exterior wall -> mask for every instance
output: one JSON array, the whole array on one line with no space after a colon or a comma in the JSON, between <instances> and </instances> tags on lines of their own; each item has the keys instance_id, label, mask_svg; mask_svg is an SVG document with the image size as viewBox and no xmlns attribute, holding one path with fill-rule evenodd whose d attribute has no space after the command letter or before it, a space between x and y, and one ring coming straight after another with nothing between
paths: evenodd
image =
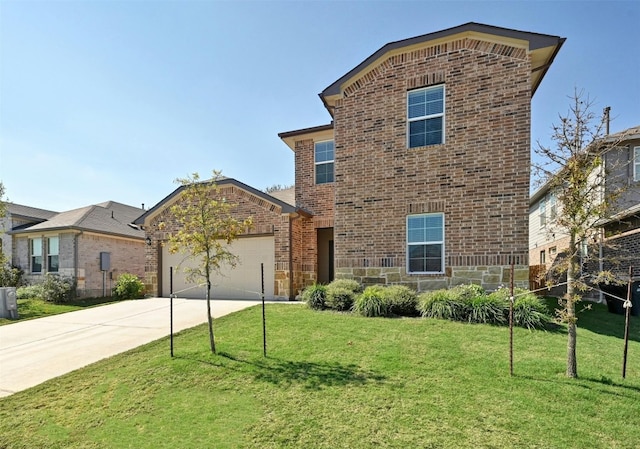
<instances>
[{"instance_id":1,"label":"exterior wall","mask_svg":"<svg viewBox=\"0 0 640 449\"><path fill-rule=\"evenodd\" d=\"M31 283L40 283L48 272L46 252L46 237L59 236L59 270L54 274L74 278L77 283L77 292L79 297L93 297L102 296L104 292L109 297L119 275L125 273L134 274L143 279L144 275L144 242L138 239L124 238L102 234L71 231L73 232L50 233L39 235L22 235L14 237L14 263L25 271L25 279ZM31 273L29 253L29 238L43 237L43 273ZM111 269L106 274L103 283L103 274L100 270L99 252L110 252Z\"/></svg>"},{"instance_id":2,"label":"exterior wall","mask_svg":"<svg viewBox=\"0 0 640 449\"><path fill-rule=\"evenodd\" d=\"M529 265L542 265L541 256L541 251L545 252L545 264L547 269L551 267L557 255L561 253L568 248L569 242L569 236L555 225L553 217L550 215L549 196L542 197L546 202L545 213L547 218L545 224L541 224L540 199L531 205L529 211ZM557 203L557 213L560 213L561 204ZM555 253L551 250L555 247Z\"/></svg>"},{"instance_id":3,"label":"exterior wall","mask_svg":"<svg viewBox=\"0 0 640 449\"><path fill-rule=\"evenodd\" d=\"M283 215L280 207L266 201L235 186L229 186L221 185L219 195L234 205L231 212L233 217L239 220L243 220L249 217L253 219L253 228L243 235L273 235L275 243L275 264L274 295L278 297L289 298L293 295L291 290L292 278L290 258L290 230L289 215ZM153 241L152 246L146 246L144 267L146 287L149 293L155 295L159 294L161 282L159 271L162 246L168 239L172 233L178 230L179 225L170 212L168 204L163 210L153 217L145 228L146 235Z\"/></svg>"},{"instance_id":4,"label":"exterior wall","mask_svg":"<svg viewBox=\"0 0 640 449\"><path fill-rule=\"evenodd\" d=\"M355 276L355 269L394 268L404 283L422 287L433 281L450 284L459 280L478 282L474 267L507 267L514 259L519 269L528 265L528 200L529 196L531 64L525 50L464 39L459 41L392 56L376 68L345 88L343 98L336 101L334 116L335 148L335 260L337 276ZM403 275L406 265L406 218L408 214L442 212L445 216L445 273L441 275ZM441 83L445 84L445 144L407 149L407 91ZM470 272L474 275L454 277L454 273Z\"/></svg>"},{"instance_id":5,"label":"exterior wall","mask_svg":"<svg viewBox=\"0 0 640 449\"><path fill-rule=\"evenodd\" d=\"M614 213L621 211L640 205L640 181L634 181L634 174L633 160L634 156L634 147L640 146L640 139L625 141L623 145L607 153L605 161L606 173L606 188L609 193L618 189L622 188L623 190L619 198L617 198Z\"/></svg>"}]
</instances>

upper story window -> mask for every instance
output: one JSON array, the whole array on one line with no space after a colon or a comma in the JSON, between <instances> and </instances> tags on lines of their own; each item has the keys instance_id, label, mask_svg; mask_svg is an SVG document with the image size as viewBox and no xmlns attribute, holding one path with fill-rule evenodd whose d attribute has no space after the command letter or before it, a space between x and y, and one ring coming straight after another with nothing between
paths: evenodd
<instances>
[{"instance_id":1,"label":"upper story window","mask_svg":"<svg viewBox=\"0 0 640 449\"><path fill-rule=\"evenodd\" d=\"M321 184L334 182L334 141L324 141L322 142L316 142L314 147L315 169L315 180L316 184Z\"/></svg>"},{"instance_id":2,"label":"upper story window","mask_svg":"<svg viewBox=\"0 0 640 449\"><path fill-rule=\"evenodd\" d=\"M549 212L549 216L550 220L555 220L557 217L557 201L555 195L550 195L549 200L549 207L550 211Z\"/></svg>"},{"instance_id":3,"label":"upper story window","mask_svg":"<svg viewBox=\"0 0 640 449\"><path fill-rule=\"evenodd\" d=\"M59 272L59 237L50 237L47 241L47 272Z\"/></svg>"},{"instance_id":4,"label":"upper story window","mask_svg":"<svg viewBox=\"0 0 640 449\"><path fill-rule=\"evenodd\" d=\"M634 181L640 181L640 146L638 146L634 148L634 157L633 161L634 173Z\"/></svg>"},{"instance_id":5,"label":"upper story window","mask_svg":"<svg viewBox=\"0 0 640 449\"><path fill-rule=\"evenodd\" d=\"M546 224L546 200L547 199L543 198L539 201L539 208L540 226L545 226Z\"/></svg>"},{"instance_id":6,"label":"upper story window","mask_svg":"<svg viewBox=\"0 0 640 449\"><path fill-rule=\"evenodd\" d=\"M413 90L408 92L407 110L408 128L408 147L412 148L424 146L440 144L444 143L444 124L445 110L444 97L445 89L444 85L435 86Z\"/></svg>"},{"instance_id":7,"label":"upper story window","mask_svg":"<svg viewBox=\"0 0 640 449\"><path fill-rule=\"evenodd\" d=\"M444 272L444 214L440 213L429 214L411 215L407 217L407 271L410 273L440 273Z\"/></svg>"},{"instance_id":8,"label":"upper story window","mask_svg":"<svg viewBox=\"0 0 640 449\"><path fill-rule=\"evenodd\" d=\"M41 273L43 260L42 253L42 238L36 238L30 239L31 269L31 273Z\"/></svg>"}]
</instances>

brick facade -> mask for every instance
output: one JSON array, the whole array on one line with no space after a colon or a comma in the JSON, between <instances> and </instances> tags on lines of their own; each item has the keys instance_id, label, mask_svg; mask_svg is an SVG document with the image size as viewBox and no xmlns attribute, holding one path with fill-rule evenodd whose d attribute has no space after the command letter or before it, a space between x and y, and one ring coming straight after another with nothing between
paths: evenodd
<instances>
[{"instance_id":1,"label":"brick facade","mask_svg":"<svg viewBox=\"0 0 640 449\"><path fill-rule=\"evenodd\" d=\"M532 63L537 57L520 41L511 40L518 32L501 30L495 35L468 34L469 30L493 31L492 27L468 25L434 34L432 42L428 36L389 44L328 88L321 95L333 119L335 180L332 184L314 185L314 142L324 140L327 126L279 134L296 153L296 203L314 213L313 219L304 224L302 258L309 268L318 261L315 229L333 226L335 276L359 279L362 283L403 284L422 290L472 282L492 289L504 283L512 262L515 266L518 286L528 287L528 215L530 148L530 101L541 76ZM445 224L445 271L441 274L407 274L407 215L443 212ZM407 99L409 90L444 84L445 99L444 142L437 145L407 148ZM561 44L562 38L553 38L550 47Z\"/></svg>"}]
</instances>

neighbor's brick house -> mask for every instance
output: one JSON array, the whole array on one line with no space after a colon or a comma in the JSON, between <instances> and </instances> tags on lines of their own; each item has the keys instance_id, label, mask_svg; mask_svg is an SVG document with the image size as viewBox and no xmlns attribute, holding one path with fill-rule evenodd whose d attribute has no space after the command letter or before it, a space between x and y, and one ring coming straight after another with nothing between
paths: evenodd
<instances>
[{"instance_id":1,"label":"neighbor's brick house","mask_svg":"<svg viewBox=\"0 0 640 449\"><path fill-rule=\"evenodd\" d=\"M470 23L458 27L387 44L319 94L332 119L331 124L281 133L280 137L295 153L296 205L309 211L314 216L300 219L295 239L294 262L305 283L330 280L333 276L354 278L364 283L403 284L422 290L472 282L492 289L509 280L510 264L515 263L517 284L528 287L528 209L529 199L531 99L563 43L564 38Z\"/></svg>"},{"instance_id":2,"label":"neighbor's brick house","mask_svg":"<svg viewBox=\"0 0 640 449\"><path fill-rule=\"evenodd\" d=\"M129 273L142 277L144 273L144 232L130 225L144 210L112 201L97 204L59 213L45 211L9 204L7 209L24 218L29 218L26 223L20 224L16 221L8 233L11 237L12 255L12 264L24 270L26 280L31 283L41 283L47 273L73 278L77 285L77 293L79 297L110 295L119 275Z\"/></svg>"}]
</instances>

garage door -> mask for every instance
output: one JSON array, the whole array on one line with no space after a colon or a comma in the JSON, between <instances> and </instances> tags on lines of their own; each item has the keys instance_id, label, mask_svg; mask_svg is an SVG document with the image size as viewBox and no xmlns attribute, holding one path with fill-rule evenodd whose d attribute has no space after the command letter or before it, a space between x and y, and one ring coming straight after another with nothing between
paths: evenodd
<instances>
[{"instance_id":1,"label":"garage door","mask_svg":"<svg viewBox=\"0 0 640 449\"><path fill-rule=\"evenodd\" d=\"M261 263L264 264L264 286L266 299L274 299L274 239L272 235L265 237L251 237L238 239L231 244L230 251L240 258L235 268L223 267L222 272L212 274L212 298L223 299L261 299ZM163 296L168 297L170 290L170 282L169 269L173 266L173 290L180 298L205 298L207 288L192 282L187 282L183 267L193 265L193 261L185 260L185 255L180 253L170 254L166 246L162 249L162 288Z\"/></svg>"}]
</instances>

